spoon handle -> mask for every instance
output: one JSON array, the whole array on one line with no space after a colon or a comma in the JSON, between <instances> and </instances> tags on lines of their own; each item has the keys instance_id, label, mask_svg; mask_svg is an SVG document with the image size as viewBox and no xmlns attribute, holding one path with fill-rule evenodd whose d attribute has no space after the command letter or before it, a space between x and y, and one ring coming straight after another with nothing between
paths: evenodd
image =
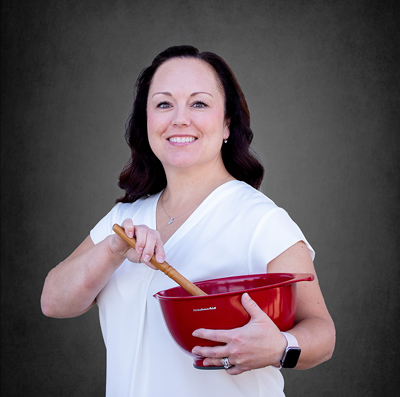
<instances>
[{"instance_id":1,"label":"spoon handle","mask_svg":"<svg viewBox=\"0 0 400 397\"><path fill-rule=\"evenodd\" d=\"M150 263L151 263L173 280L177 283L189 293L194 296L208 295L195 285L188 280L166 262L161 263L157 262L154 255L150 258ZM126 235L124 229L120 226L118 224L114 224L113 231L133 248L135 248L136 243L136 239L134 237L130 238Z\"/></svg>"}]
</instances>

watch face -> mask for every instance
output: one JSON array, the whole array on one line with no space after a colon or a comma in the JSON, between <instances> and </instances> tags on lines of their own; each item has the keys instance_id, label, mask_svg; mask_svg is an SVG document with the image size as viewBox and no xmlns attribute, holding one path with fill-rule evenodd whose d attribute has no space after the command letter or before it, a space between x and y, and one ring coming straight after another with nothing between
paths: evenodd
<instances>
[{"instance_id":1,"label":"watch face","mask_svg":"<svg viewBox=\"0 0 400 397\"><path fill-rule=\"evenodd\" d=\"M300 355L301 349L299 348L291 348L287 350L286 355L284 359L284 363L282 365L283 368L294 368L297 364Z\"/></svg>"}]
</instances>

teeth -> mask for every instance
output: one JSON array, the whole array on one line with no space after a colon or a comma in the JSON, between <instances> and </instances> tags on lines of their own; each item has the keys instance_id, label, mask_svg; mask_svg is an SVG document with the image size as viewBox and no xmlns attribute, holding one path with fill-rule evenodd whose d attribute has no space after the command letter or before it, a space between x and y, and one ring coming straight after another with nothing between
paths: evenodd
<instances>
[{"instance_id":1,"label":"teeth","mask_svg":"<svg viewBox=\"0 0 400 397\"><path fill-rule=\"evenodd\" d=\"M191 137L172 137L168 139L170 140L168 141L176 143L183 143L192 142L197 138Z\"/></svg>"}]
</instances>

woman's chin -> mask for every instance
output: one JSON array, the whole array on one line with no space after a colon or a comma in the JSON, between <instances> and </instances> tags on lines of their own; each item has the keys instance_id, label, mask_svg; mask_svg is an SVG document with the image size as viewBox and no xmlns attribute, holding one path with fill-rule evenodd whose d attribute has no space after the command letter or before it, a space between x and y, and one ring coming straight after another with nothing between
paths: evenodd
<instances>
[{"instance_id":1,"label":"woman's chin","mask_svg":"<svg viewBox=\"0 0 400 397\"><path fill-rule=\"evenodd\" d=\"M200 166L202 163L199 159L195 158L191 155L181 155L177 156L174 156L161 162L163 163L165 169L178 169L192 167Z\"/></svg>"},{"instance_id":2,"label":"woman's chin","mask_svg":"<svg viewBox=\"0 0 400 397\"><path fill-rule=\"evenodd\" d=\"M220 153L218 153L211 155L207 153L185 153L181 152L169 156L165 156L161 161L163 165L166 172L170 171L179 170L197 170L200 172L203 170L207 170L214 169L216 172L220 165L223 167L223 162Z\"/></svg>"}]
</instances>

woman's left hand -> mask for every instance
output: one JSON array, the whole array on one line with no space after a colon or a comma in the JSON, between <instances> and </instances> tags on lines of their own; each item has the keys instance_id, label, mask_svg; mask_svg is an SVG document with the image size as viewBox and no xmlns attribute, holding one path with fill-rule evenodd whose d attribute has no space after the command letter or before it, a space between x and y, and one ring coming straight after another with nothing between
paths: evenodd
<instances>
[{"instance_id":1,"label":"woman's left hand","mask_svg":"<svg viewBox=\"0 0 400 397\"><path fill-rule=\"evenodd\" d=\"M228 375L236 375L254 369L262 368L271 365L278 367L287 343L285 338L267 314L263 312L247 293L242 295L242 304L251 317L250 321L243 327L230 330L222 330L200 329L194 331L193 335L200 338L226 343L224 346L206 347L195 346L191 353L204 357L203 365L208 366L222 366L221 358L228 358L229 362L233 367L227 370Z\"/></svg>"}]
</instances>

